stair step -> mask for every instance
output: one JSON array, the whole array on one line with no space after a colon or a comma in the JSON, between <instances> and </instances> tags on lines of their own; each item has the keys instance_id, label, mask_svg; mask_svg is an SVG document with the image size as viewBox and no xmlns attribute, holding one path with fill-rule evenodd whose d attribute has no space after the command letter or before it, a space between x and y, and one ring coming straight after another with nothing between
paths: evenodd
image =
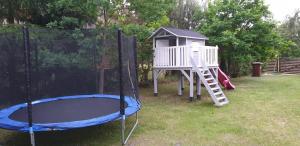
<instances>
[{"instance_id":1,"label":"stair step","mask_svg":"<svg viewBox=\"0 0 300 146\"><path fill-rule=\"evenodd\" d=\"M220 90L220 88L219 87L215 87L210 89L213 91L216 90Z\"/></svg>"},{"instance_id":2,"label":"stair step","mask_svg":"<svg viewBox=\"0 0 300 146\"><path fill-rule=\"evenodd\" d=\"M214 95L220 95L224 93L221 91L214 93Z\"/></svg>"},{"instance_id":3,"label":"stair step","mask_svg":"<svg viewBox=\"0 0 300 146\"><path fill-rule=\"evenodd\" d=\"M217 85L217 83L215 82L211 82L213 83L208 83L209 86L213 85Z\"/></svg>"},{"instance_id":4,"label":"stair step","mask_svg":"<svg viewBox=\"0 0 300 146\"><path fill-rule=\"evenodd\" d=\"M203 76L211 76L211 74L207 73L208 74L203 74Z\"/></svg>"},{"instance_id":5,"label":"stair step","mask_svg":"<svg viewBox=\"0 0 300 146\"><path fill-rule=\"evenodd\" d=\"M224 96L220 96L222 97L217 97L218 101L221 101L227 98Z\"/></svg>"},{"instance_id":6,"label":"stair step","mask_svg":"<svg viewBox=\"0 0 300 146\"><path fill-rule=\"evenodd\" d=\"M222 106L228 104L230 102L227 100L223 101L225 102L221 102L217 105L215 106L219 106L217 107Z\"/></svg>"},{"instance_id":7,"label":"stair step","mask_svg":"<svg viewBox=\"0 0 300 146\"><path fill-rule=\"evenodd\" d=\"M209 78L204 79L207 81L209 81L215 79L211 77Z\"/></svg>"},{"instance_id":8,"label":"stair step","mask_svg":"<svg viewBox=\"0 0 300 146\"><path fill-rule=\"evenodd\" d=\"M222 90L218 84L218 82L213 76L213 75L205 64L202 64L203 68L202 69L198 68L196 64L193 59L192 57L191 59L191 63L195 72L197 73L201 80L205 85L206 86L209 93L215 104L215 106L220 107L228 103L229 103L229 101L226 97ZM208 88L207 86L208 84Z\"/></svg>"}]
</instances>

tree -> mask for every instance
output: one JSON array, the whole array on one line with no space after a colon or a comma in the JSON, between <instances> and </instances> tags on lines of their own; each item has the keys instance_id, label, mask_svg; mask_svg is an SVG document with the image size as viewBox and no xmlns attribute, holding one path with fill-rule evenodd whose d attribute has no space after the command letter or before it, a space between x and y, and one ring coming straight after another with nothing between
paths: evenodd
<instances>
[{"instance_id":1,"label":"tree","mask_svg":"<svg viewBox=\"0 0 300 146\"><path fill-rule=\"evenodd\" d=\"M95 1L85 0L56 0L47 4L47 11L50 15L49 20L50 18L50 21L47 25L50 27L58 27L71 29L78 28L82 27L85 24L91 23L95 23L97 19L98 9Z\"/></svg>"},{"instance_id":2,"label":"tree","mask_svg":"<svg viewBox=\"0 0 300 146\"><path fill-rule=\"evenodd\" d=\"M177 0L176 6L173 10L169 17L170 17L171 24L179 28L186 29L193 29L197 27L201 18L202 14L202 10L203 10L205 6L201 4L198 0Z\"/></svg>"},{"instance_id":3,"label":"tree","mask_svg":"<svg viewBox=\"0 0 300 146\"><path fill-rule=\"evenodd\" d=\"M2 24L5 20L6 22L11 24L15 22L15 20L18 20L20 16L19 12L20 14L21 5L23 1L15 0L8 0L10 1L4 0L0 0L0 22L2 22Z\"/></svg>"},{"instance_id":4,"label":"tree","mask_svg":"<svg viewBox=\"0 0 300 146\"><path fill-rule=\"evenodd\" d=\"M139 73L143 76L140 76L140 80L143 85L149 85L149 80L148 75L151 70L153 55L152 44L152 40L149 40L148 38L154 30L162 26L169 25L169 20L168 16L172 10L172 9L175 4L173 0L131 0L128 9L125 7L128 15L125 16L127 21L123 21L122 26L123 30L126 34L133 35L137 35L138 45L138 53Z\"/></svg>"},{"instance_id":5,"label":"tree","mask_svg":"<svg viewBox=\"0 0 300 146\"><path fill-rule=\"evenodd\" d=\"M0 12L1 16L0 17L0 22L4 22L11 24L22 22L27 22L32 24L45 25L49 22L48 18L49 14L47 12L47 4L55 0L8 0L10 1L4 0L0 0L0 8L1 6Z\"/></svg>"},{"instance_id":6,"label":"tree","mask_svg":"<svg viewBox=\"0 0 300 146\"><path fill-rule=\"evenodd\" d=\"M0 19L2 22L6 21L11 24L18 22L26 22L31 24L35 24L40 26L44 26L66 28L72 28L70 29L81 27L87 23L95 23L97 18L98 9L97 8L96 1L92 0L8 0L10 1L4 0L0 0L1 14Z\"/></svg>"},{"instance_id":7,"label":"tree","mask_svg":"<svg viewBox=\"0 0 300 146\"><path fill-rule=\"evenodd\" d=\"M282 36L287 39L292 41L295 44L290 46L286 49L281 51L282 58L283 57L300 57L300 10L297 10L294 14L293 16L289 16L285 22L279 26L279 30Z\"/></svg>"},{"instance_id":8,"label":"tree","mask_svg":"<svg viewBox=\"0 0 300 146\"><path fill-rule=\"evenodd\" d=\"M216 0L213 2L209 3L204 19L200 22L201 24L198 29L202 33L209 37L209 43L215 45L219 45L220 51L221 67L228 73L233 76L243 75L249 73L250 63L253 61L259 61L263 62L274 57L279 53L278 48L285 47L286 42L279 35L275 30L276 26L271 19L270 14L267 7L262 0Z\"/></svg>"},{"instance_id":9,"label":"tree","mask_svg":"<svg viewBox=\"0 0 300 146\"><path fill-rule=\"evenodd\" d=\"M130 3L130 10L135 12L135 13L140 20L142 20L141 23L148 24L150 24L159 21L160 19L164 19L170 12L175 3L173 0L150 0L152 1L146 0L131 0Z\"/></svg>"},{"instance_id":10,"label":"tree","mask_svg":"<svg viewBox=\"0 0 300 146\"><path fill-rule=\"evenodd\" d=\"M126 34L131 35L135 35L137 38L137 55L139 67L139 72L141 75L139 78L140 83L144 85L148 85L149 84L149 80L148 76L150 71L151 71L151 67L153 54L152 47L152 40L148 40L149 34L151 34L151 29L143 25L130 24L123 26L123 30Z\"/></svg>"}]
</instances>

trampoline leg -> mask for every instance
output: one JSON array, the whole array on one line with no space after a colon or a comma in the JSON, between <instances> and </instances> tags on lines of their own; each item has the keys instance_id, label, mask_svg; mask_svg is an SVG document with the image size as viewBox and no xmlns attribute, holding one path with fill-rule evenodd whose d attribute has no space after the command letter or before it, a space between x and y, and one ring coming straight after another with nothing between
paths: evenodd
<instances>
[{"instance_id":1,"label":"trampoline leg","mask_svg":"<svg viewBox=\"0 0 300 146\"><path fill-rule=\"evenodd\" d=\"M122 141L122 145L125 145L125 127L126 129L125 125L125 122L126 118L125 120L125 115L122 115L121 123L121 127Z\"/></svg>"},{"instance_id":2,"label":"trampoline leg","mask_svg":"<svg viewBox=\"0 0 300 146\"><path fill-rule=\"evenodd\" d=\"M31 146L35 146L35 139L33 129L31 126L29 132L30 136Z\"/></svg>"},{"instance_id":3,"label":"trampoline leg","mask_svg":"<svg viewBox=\"0 0 300 146\"><path fill-rule=\"evenodd\" d=\"M126 138L125 140L125 116L124 117L124 125L121 127L123 127L124 126L124 129L122 128L122 141L122 145L125 145L128 141L133 132L136 128L138 124L138 113L136 113L136 120L134 125L130 131L127 137Z\"/></svg>"}]
</instances>

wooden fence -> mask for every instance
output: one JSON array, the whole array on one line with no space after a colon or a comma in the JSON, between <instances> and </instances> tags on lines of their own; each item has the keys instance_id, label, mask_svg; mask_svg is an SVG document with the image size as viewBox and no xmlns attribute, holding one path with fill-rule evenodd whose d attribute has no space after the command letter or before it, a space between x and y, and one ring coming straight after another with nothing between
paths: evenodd
<instances>
[{"instance_id":1,"label":"wooden fence","mask_svg":"<svg viewBox=\"0 0 300 146\"><path fill-rule=\"evenodd\" d=\"M277 72L291 74L300 74L300 58L279 58L281 59L274 60L267 63L264 69L264 71L271 72Z\"/></svg>"}]
</instances>

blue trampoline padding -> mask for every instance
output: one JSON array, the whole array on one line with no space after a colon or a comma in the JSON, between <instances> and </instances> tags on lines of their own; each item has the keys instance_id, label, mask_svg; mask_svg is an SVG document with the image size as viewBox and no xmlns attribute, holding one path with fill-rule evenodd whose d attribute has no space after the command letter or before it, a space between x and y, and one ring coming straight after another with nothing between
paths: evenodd
<instances>
[{"instance_id":1,"label":"blue trampoline padding","mask_svg":"<svg viewBox=\"0 0 300 146\"><path fill-rule=\"evenodd\" d=\"M107 115L90 119L84 120L67 122L51 123L33 123L33 130L36 131L46 131L61 130L65 130L90 126L98 125L117 120L121 118L120 112L119 111L117 112L111 113ZM10 118L8 117L12 114L21 108L27 107L27 103L23 103L21 104L15 105L0 111L0 128L19 131L24 132L28 132L29 130L28 124L27 122L17 121ZM48 98L32 102L33 107L36 104L54 101L59 100L76 99L76 98L80 99L87 98L108 98L121 100L119 95L95 94L92 95L85 95L65 96L53 98ZM131 97L127 96L125 96L125 101L127 105L126 109L125 110L125 115L128 116L132 115L138 111L140 110L140 103L136 100Z\"/></svg>"}]
</instances>

